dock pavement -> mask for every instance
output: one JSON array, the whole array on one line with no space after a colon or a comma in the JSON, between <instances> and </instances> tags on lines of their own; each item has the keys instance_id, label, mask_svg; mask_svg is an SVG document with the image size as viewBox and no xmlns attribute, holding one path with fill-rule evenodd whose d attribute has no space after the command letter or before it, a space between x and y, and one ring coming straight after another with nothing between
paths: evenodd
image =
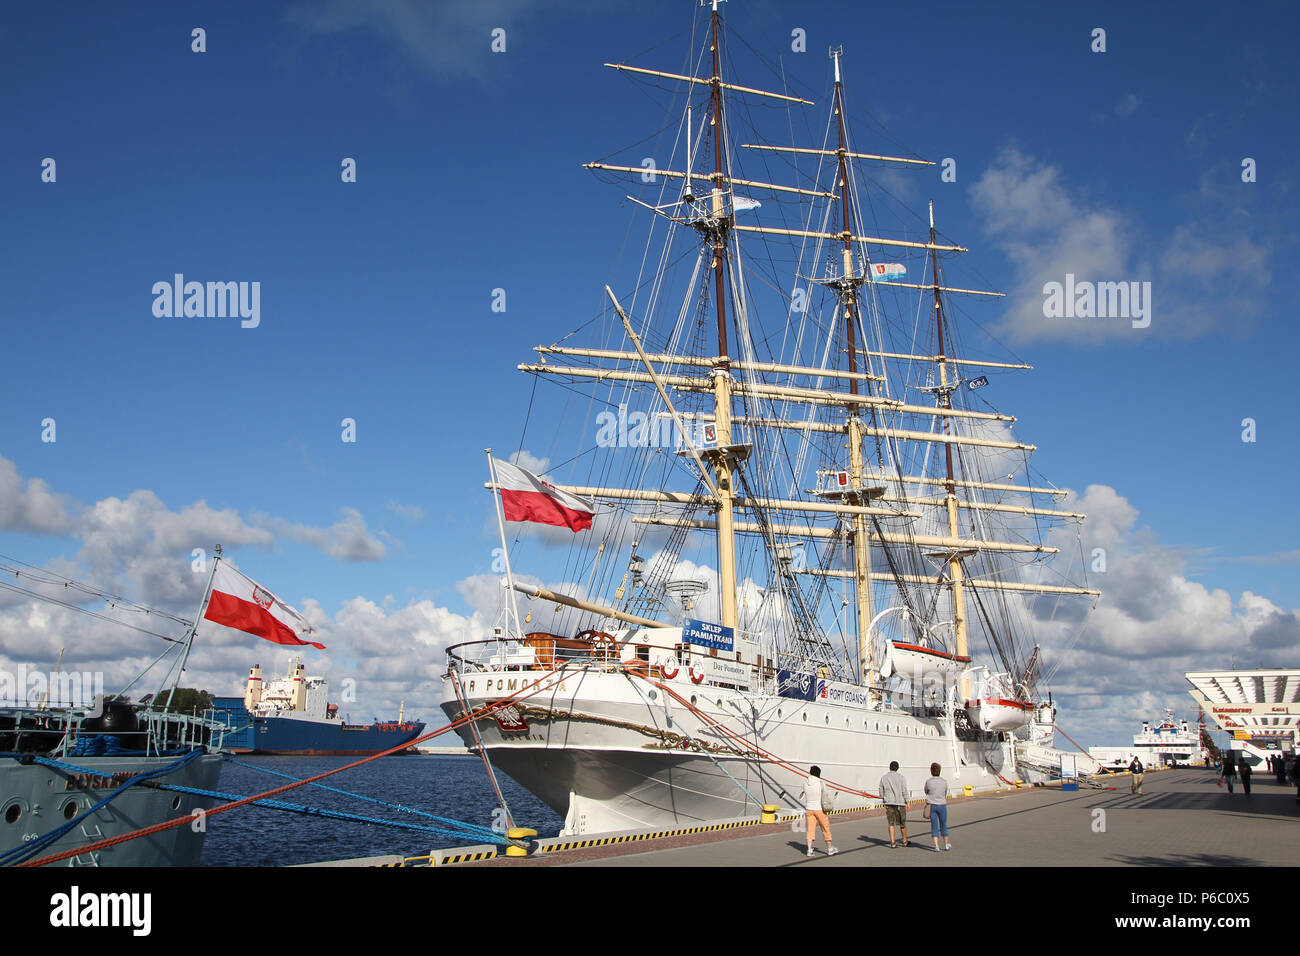
<instances>
[{"instance_id":1,"label":"dock pavement","mask_svg":"<svg viewBox=\"0 0 1300 956\"><path fill-rule=\"evenodd\" d=\"M1219 787L1214 770L1195 768L1146 773L1142 793L1133 795L1127 774L1101 777L1106 789L1083 787L1073 793L1051 786L949 798L950 851L935 852L920 804L910 806L908 834L912 846L891 848L883 810L856 811L830 818L837 855L827 857L819 832L815 857L807 858L804 832L793 832L790 823L746 826L718 831L461 864L470 867L533 866L772 867L1167 867L1176 866L1259 867L1300 865L1300 810L1294 786L1280 786L1271 775L1255 773L1250 796ZM924 781L907 781L914 793Z\"/></svg>"}]
</instances>

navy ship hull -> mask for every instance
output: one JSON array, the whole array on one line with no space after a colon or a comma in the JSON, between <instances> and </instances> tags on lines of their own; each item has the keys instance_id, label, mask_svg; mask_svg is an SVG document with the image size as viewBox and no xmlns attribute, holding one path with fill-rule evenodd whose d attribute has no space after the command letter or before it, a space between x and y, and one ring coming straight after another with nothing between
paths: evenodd
<instances>
[{"instance_id":1,"label":"navy ship hull","mask_svg":"<svg viewBox=\"0 0 1300 956\"><path fill-rule=\"evenodd\" d=\"M368 725L354 725L335 719L317 720L283 717L252 717L244 707L242 698L217 698L214 702L219 714L225 712L229 725L237 731L225 734L224 749L237 753L280 755L320 755L365 756L408 744L420 736L425 726L423 722L409 721L376 722Z\"/></svg>"}]
</instances>

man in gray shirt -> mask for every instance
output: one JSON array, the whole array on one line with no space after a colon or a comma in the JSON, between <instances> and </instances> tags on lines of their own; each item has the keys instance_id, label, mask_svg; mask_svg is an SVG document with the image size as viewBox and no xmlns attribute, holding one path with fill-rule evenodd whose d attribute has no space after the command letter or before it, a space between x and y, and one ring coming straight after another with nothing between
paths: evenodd
<instances>
[{"instance_id":1,"label":"man in gray shirt","mask_svg":"<svg viewBox=\"0 0 1300 956\"><path fill-rule=\"evenodd\" d=\"M896 826L900 828L904 847L909 846L906 824L906 800L907 788L905 778L898 772L899 766L898 761L891 761L889 772L882 776L879 787L881 797L886 809L890 835L890 844L891 848L896 846L894 830Z\"/></svg>"}]
</instances>

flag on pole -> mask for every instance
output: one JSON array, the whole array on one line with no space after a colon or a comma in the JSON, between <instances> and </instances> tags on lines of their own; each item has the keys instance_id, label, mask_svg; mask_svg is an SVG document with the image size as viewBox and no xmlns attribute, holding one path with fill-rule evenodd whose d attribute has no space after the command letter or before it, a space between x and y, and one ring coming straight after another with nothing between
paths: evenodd
<instances>
[{"instance_id":1,"label":"flag on pole","mask_svg":"<svg viewBox=\"0 0 1300 956\"><path fill-rule=\"evenodd\" d=\"M559 490L535 475L517 466L497 459L493 459L497 485L500 490L505 521L531 522L566 527L575 532L590 528L595 513L593 506L574 495Z\"/></svg>"},{"instance_id":2,"label":"flag on pole","mask_svg":"<svg viewBox=\"0 0 1300 956\"><path fill-rule=\"evenodd\" d=\"M302 615L266 589L226 563L220 562L213 577L211 596L203 618L251 634L281 645L310 645L324 651L324 644L302 639L298 635L314 633L314 628Z\"/></svg>"}]
</instances>

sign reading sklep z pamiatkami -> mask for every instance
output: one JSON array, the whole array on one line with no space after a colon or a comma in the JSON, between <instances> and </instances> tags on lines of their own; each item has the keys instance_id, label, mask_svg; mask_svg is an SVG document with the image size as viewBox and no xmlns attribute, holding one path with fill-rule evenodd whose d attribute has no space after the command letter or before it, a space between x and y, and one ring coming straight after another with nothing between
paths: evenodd
<instances>
[{"instance_id":1,"label":"sign reading sklep z pamiatkami","mask_svg":"<svg viewBox=\"0 0 1300 956\"><path fill-rule=\"evenodd\" d=\"M734 648L734 633L733 628L717 624L688 619L683 630L683 640L688 643L731 652Z\"/></svg>"}]
</instances>

